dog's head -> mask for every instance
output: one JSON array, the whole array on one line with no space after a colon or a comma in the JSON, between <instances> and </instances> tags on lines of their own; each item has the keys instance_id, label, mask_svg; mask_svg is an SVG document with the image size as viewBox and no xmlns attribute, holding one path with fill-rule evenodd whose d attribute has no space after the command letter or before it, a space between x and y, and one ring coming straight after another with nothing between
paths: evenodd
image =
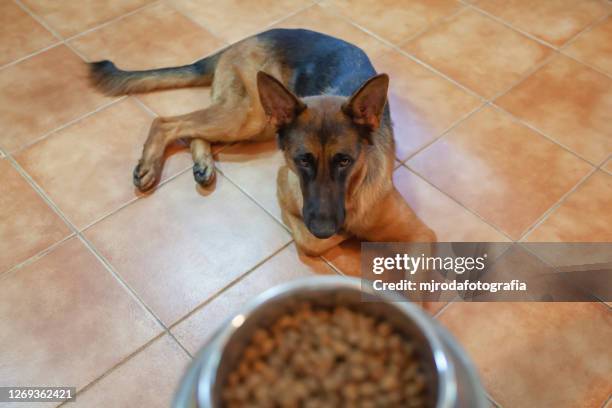
<instances>
[{"instance_id":1,"label":"dog's head","mask_svg":"<svg viewBox=\"0 0 612 408\"><path fill-rule=\"evenodd\" d=\"M386 74L377 75L367 81L349 98L337 96L316 96L300 99L273 77L260 71L257 78L260 100L270 123L278 129L280 147L284 153L287 164L300 178L303 206L302 213L305 224L312 234L319 238L327 238L339 232L345 222L345 206L346 198L355 182L364 176L364 146L372 144L373 133L379 128L386 102L389 78Z\"/></svg>"}]
</instances>

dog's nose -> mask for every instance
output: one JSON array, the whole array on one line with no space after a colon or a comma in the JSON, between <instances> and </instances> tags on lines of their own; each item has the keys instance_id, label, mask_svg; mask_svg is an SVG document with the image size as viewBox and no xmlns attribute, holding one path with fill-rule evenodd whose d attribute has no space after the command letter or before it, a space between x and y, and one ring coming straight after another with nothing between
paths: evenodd
<instances>
[{"instance_id":1,"label":"dog's nose","mask_svg":"<svg viewBox=\"0 0 612 408\"><path fill-rule=\"evenodd\" d=\"M308 225L310 232L316 237L322 239L328 238L338 232L337 223L333 219L329 218L314 218Z\"/></svg>"}]
</instances>

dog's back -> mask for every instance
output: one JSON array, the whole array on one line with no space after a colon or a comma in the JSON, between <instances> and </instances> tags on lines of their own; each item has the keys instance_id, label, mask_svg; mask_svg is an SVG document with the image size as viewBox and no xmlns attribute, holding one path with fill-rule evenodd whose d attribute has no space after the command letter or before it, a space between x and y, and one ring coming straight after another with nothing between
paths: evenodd
<instances>
[{"instance_id":1,"label":"dog's back","mask_svg":"<svg viewBox=\"0 0 612 408\"><path fill-rule=\"evenodd\" d=\"M273 29L257 35L257 39L268 45L276 57L289 68L292 74L287 86L297 95L301 97L325 94L345 96L350 96L368 79L377 74L365 52L356 46L334 37L304 29Z\"/></svg>"}]
</instances>

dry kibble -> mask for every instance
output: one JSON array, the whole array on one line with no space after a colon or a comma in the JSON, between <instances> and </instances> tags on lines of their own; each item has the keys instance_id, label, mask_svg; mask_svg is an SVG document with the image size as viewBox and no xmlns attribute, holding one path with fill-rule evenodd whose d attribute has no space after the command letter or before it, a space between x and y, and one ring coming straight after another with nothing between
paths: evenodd
<instances>
[{"instance_id":1,"label":"dry kibble","mask_svg":"<svg viewBox=\"0 0 612 408\"><path fill-rule=\"evenodd\" d=\"M284 315L269 327L256 330L247 346L243 350L238 363L228 377L221 394L224 407L307 407L318 408L351 406L360 407L407 407L426 408L427 383L415 351L415 345L398 333L390 323L342 306L331 309L317 308L308 303L301 303L294 313Z\"/></svg>"}]
</instances>

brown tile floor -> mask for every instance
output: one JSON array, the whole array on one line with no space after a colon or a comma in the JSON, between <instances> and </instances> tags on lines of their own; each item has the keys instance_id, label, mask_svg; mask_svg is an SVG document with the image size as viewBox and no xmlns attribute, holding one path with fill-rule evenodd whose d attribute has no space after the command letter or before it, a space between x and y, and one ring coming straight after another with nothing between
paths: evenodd
<instances>
[{"instance_id":1,"label":"brown tile floor","mask_svg":"<svg viewBox=\"0 0 612 408\"><path fill-rule=\"evenodd\" d=\"M161 185L152 194L140 195L131 187L131 171L153 116L181 114L205 106L210 98L207 89L186 89L119 98L102 97L87 86L81 59L113 58L122 67L134 69L187 63L268 26L311 28L347 39L367 50L377 68L392 74L390 97L401 163L393 177L405 199L443 241L612 241L612 70L611 3L601 0L533 2L525 0L421 1L267 0L263 2L172 0L49 1L5 0L0 4L0 212L0 384L70 384L79 387L78 407L166 406L183 369L214 327L248 298L279 282L314 273L358 274L358 243L349 242L316 259L299 256L280 218L275 196L275 173L282 159L273 142L215 148L220 173L215 187L202 191L192 182L190 153L179 147L169 152ZM612 392L612 319L609 304L472 304L432 305L428 309L455 334L477 365L492 400L502 407L603 407ZM135 402L133 390L157 391L156 397Z\"/></svg>"}]
</instances>

